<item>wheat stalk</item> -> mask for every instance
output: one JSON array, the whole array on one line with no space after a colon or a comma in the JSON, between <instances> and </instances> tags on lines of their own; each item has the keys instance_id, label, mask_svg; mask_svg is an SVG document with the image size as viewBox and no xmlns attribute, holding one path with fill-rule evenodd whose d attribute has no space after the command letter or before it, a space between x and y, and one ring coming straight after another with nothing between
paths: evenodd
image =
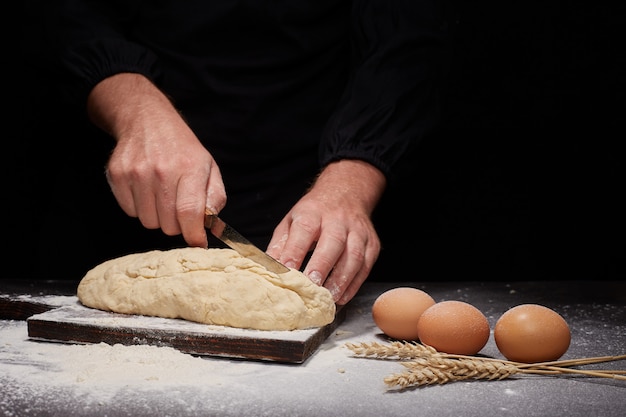
<instances>
[{"instance_id":1,"label":"wheat stalk","mask_svg":"<svg viewBox=\"0 0 626 417\"><path fill-rule=\"evenodd\" d=\"M469 379L487 379L485 380L503 379L520 372L520 370L514 366L509 364L492 361L485 361L478 359L473 360L467 359L452 359L440 358L436 360L428 359L400 363L409 370L402 373L393 374L385 378L384 381L387 385L405 387L412 385L423 385L442 384L453 381L459 381Z\"/></svg>"},{"instance_id":2,"label":"wheat stalk","mask_svg":"<svg viewBox=\"0 0 626 417\"><path fill-rule=\"evenodd\" d=\"M428 345L412 342L403 342L395 341L388 344L383 344L376 342L355 344L346 342L347 347L358 357L381 359L411 359L410 362L400 362L407 370L401 373L392 374L383 380L387 385L401 387L430 385L470 379L498 380L507 378L516 374L559 375L570 373L590 376L626 380L626 371L590 370L571 369L567 366L574 366L626 359L626 355L596 357L528 364L492 358L480 358L472 356L448 354L440 352Z\"/></svg>"},{"instance_id":3,"label":"wheat stalk","mask_svg":"<svg viewBox=\"0 0 626 417\"><path fill-rule=\"evenodd\" d=\"M521 367L543 367L556 366L560 367L579 366L583 365L613 361L622 360L626 359L626 355L615 355L613 356L605 356L584 358L565 360L525 364L527 363L516 363ZM624 371L615 371L621 373Z\"/></svg>"},{"instance_id":4,"label":"wheat stalk","mask_svg":"<svg viewBox=\"0 0 626 417\"><path fill-rule=\"evenodd\" d=\"M346 343L346 346L358 356L368 357L392 359L426 358L436 356L441 356L446 355L439 352L435 349L427 345L410 342L403 342L395 341L385 345L377 342L367 343L363 342L359 344Z\"/></svg>"}]
</instances>

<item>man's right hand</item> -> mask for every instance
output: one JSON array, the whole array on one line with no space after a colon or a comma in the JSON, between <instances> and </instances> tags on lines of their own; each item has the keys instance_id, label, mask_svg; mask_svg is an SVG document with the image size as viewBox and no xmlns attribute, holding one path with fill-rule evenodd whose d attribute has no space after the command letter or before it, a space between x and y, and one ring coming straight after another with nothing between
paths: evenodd
<instances>
[{"instance_id":1,"label":"man's right hand","mask_svg":"<svg viewBox=\"0 0 626 417\"><path fill-rule=\"evenodd\" d=\"M130 216L139 218L143 226L150 229L160 228L167 235L182 235L189 246L207 247L208 243L204 223L205 210L217 213L226 205L226 193L219 168L212 156L201 143L166 96L146 78L139 74L121 73L105 79L95 86L88 97L88 115L95 124L113 136L117 143L107 164L106 175L111 189L121 208Z\"/></svg>"}]
</instances>

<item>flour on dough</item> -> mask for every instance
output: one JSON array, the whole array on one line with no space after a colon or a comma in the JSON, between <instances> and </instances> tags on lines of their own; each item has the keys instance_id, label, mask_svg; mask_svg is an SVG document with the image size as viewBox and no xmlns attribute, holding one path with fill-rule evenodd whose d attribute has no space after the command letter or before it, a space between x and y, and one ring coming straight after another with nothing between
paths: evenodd
<instances>
[{"instance_id":1,"label":"flour on dough","mask_svg":"<svg viewBox=\"0 0 626 417\"><path fill-rule=\"evenodd\" d=\"M158 250L128 255L103 262L87 272L77 287L77 295L82 304L92 308L120 313L183 319L201 323L262 330L292 330L323 326L333 321L336 307L329 290L313 283L300 271L293 269L286 273L278 275L267 270L255 262L239 255L236 251L229 249L180 248L163 251Z\"/></svg>"}]
</instances>

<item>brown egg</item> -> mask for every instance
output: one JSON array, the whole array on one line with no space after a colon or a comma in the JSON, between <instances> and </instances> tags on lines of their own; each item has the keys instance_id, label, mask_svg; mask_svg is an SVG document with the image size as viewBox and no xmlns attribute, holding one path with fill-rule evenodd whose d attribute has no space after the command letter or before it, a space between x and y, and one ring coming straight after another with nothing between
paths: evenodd
<instances>
[{"instance_id":1,"label":"brown egg","mask_svg":"<svg viewBox=\"0 0 626 417\"><path fill-rule=\"evenodd\" d=\"M422 313L429 307L435 304L435 300L428 294L420 289L409 287L399 287L387 291L381 294L375 301L372 307L372 316L375 323L381 331L391 338L403 340L417 340L417 323Z\"/></svg>"},{"instance_id":2,"label":"brown egg","mask_svg":"<svg viewBox=\"0 0 626 417\"><path fill-rule=\"evenodd\" d=\"M494 328L494 339L499 350L508 360L526 363L532 363L558 360L568 349L572 338L568 324L562 316L550 308L536 304L522 304L507 310L498 320Z\"/></svg>"},{"instance_id":3,"label":"brown egg","mask_svg":"<svg viewBox=\"0 0 626 417\"><path fill-rule=\"evenodd\" d=\"M487 319L483 313L471 304L460 301L450 300L437 303L423 312L417 326L419 341L432 347L441 352L464 355L473 355L479 352L487 343L490 333L490 327Z\"/></svg>"}]
</instances>

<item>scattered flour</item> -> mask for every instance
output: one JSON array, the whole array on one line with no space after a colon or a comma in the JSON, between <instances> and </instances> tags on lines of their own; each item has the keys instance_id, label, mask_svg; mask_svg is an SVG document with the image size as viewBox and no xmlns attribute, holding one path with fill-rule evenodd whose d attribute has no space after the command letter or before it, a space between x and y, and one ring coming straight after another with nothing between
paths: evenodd
<instances>
[{"instance_id":1,"label":"scattered flour","mask_svg":"<svg viewBox=\"0 0 626 417\"><path fill-rule=\"evenodd\" d=\"M371 304L381 289L353 301L345 321L320 347L311 359L300 365L260 362L223 358L192 356L171 348L142 345L131 346L98 344L82 345L35 341L28 339L27 321L0 320L0 417L55 416L107 417L124 416L142 417L167 416L185 417L210 416L333 417L339 415L379 416L404 416L418 404L420 410L443 417L451 416L484 417L486 400L492 409L503 414L512 410L528 415L539 409L543 415L562 415L564 409L576 410L576 415L597 415L622 417L626 408L623 381L576 378L521 377L480 383L466 382L438 385L402 393L388 392L382 378L404 369L394 361L354 359L345 347L345 342L381 341L379 332L371 318ZM626 331L623 304L570 304L562 305L567 320L572 323L573 343L567 358L623 354ZM511 300L493 297L480 306L493 318L506 309ZM47 305L75 306L75 297L44 297ZM492 337L483 351L486 356L499 356ZM455 290L434 294L436 299L454 298ZM612 367L623 370L623 362L598 365L598 369Z\"/></svg>"},{"instance_id":2,"label":"scattered flour","mask_svg":"<svg viewBox=\"0 0 626 417\"><path fill-rule=\"evenodd\" d=\"M327 399L352 385L350 381L356 369L363 370L365 364L357 360L349 360L349 351L342 345L351 336L358 336L350 332L336 333L314 354L314 359L301 364L292 364L190 355L169 347L142 345L75 344L40 341L29 339L26 321L0 320L0 416L9 417L48 416L129 416L138 417L159 415L183 417L205 415L239 416L243 413L261 416L291 416L296 409L301 410L300 416L313 416L335 415L337 405L331 406L322 401L322 406L330 408L324 412L319 405L319 398ZM380 378L376 377L368 381L377 392L384 388ZM342 400L341 407L360 404L360 399Z\"/></svg>"},{"instance_id":3,"label":"scattered flour","mask_svg":"<svg viewBox=\"0 0 626 417\"><path fill-rule=\"evenodd\" d=\"M192 381L196 384L203 386L220 383L219 377L213 373L214 363L179 351L173 348L144 345L125 346L120 344L110 345L104 343L84 345L42 342L28 340L26 323L22 321L4 321L1 330L0 353L4 358L0 366L0 378L19 380L21 384L45 386L66 387L76 390L82 390L90 395L98 395L100 400L105 400L113 395L119 390L129 386L142 389L167 388L185 385Z\"/></svg>"},{"instance_id":4,"label":"scattered flour","mask_svg":"<svg viewBox=\"0 0 626 417\"><path fill-rule=\"evenodd\" d=\"M12 296L2 294L0 297L1 298L9 299L13 301L18 301L38 303L43 304L54 307L72 305L77 304L78 300L76 296L52 295L48 295L36 296L27 294L15 295L10 295Z\"/></svg>"}]
</instances>

